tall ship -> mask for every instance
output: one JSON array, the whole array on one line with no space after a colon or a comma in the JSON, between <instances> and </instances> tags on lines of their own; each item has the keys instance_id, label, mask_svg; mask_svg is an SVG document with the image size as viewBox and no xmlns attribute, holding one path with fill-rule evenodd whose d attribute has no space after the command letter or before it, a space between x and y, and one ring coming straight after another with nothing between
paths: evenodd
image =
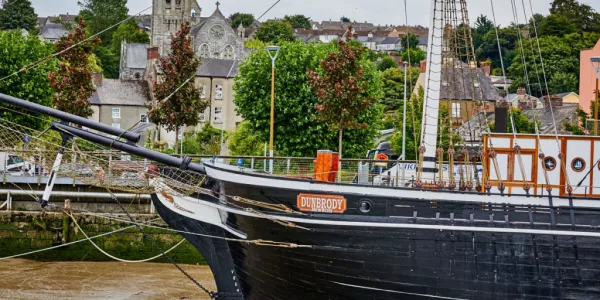
<instances>
[{"instance_id":1,"label":"tall ship","mask_svg":"<svg viewBox=\"0 0 600 300\"><path fill-rule=\"evenodd\" d=\"M135 146L140 133L117 129L1 94L0 102L16 110L48 115L56 119L49 132L37 132L4 119L0 120L1 145L5 151L25 158L40 155L39 162L52 170L42 204L47 206L52 194L52 182L57 173L66 175L91 185L138 193L151 193L155 209L169 225L182 233L206 259L214 275L218 290L212 297L226 300L362 299L599 299L600 292L600 137L505 133L491 133L486 125L484 89L474 63L472 41L463 38L463 51L456 51L456 31L469 22L466 1L431 0L431 10L421 145L414 175L407 176L404 162L385 160L380 169L381 161L356 162L356 172L348 177L339 172L339 159L334 152L320 151L315 161L296 163L291 159L276 160L285 172L266 172L254 159L227 160L216 157L199 164L187 157L177 158ZM465 143L438 145L439 106L451 89L457 98L482 102L478 145L470 147ZM459 86L449 86L447 76L459 76L464 79ZM390 157L388 147L379 147L372 157ZM143 176L121 176L128 170L138 171ZM261 158L262 163L270 163L270 158Z\"/></svg>"}]
</instances>

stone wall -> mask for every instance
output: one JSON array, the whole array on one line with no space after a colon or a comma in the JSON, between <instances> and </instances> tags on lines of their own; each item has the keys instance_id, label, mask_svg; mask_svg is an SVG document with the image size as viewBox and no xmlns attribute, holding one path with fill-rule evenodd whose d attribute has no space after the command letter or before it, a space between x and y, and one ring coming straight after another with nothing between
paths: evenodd
<instances>
[{"instance_id":1,"label":"stone wall","mask_svg":"<svg viewBox=\"0 0 600 300\"><path fill-rule=\"evenodd\" d=\"M1 212L0 217L0 257L5 257L62 244L76 240L85 239L84 235L78 230L72 220L61 213L11 212ZM98 246L110 254L123 259L132 260L139 260L153 257L160 253L152 244L150 240L144 238L136 227L94 240ZM76 244L27 256L23 258L45 261L109 261L113 260L98 251L88 240ZM79 224L89 237L131 226L129 224L97 217L76 215ZM205 260L195 248L186 241L169 254L176 262L184 264L206 264ZM165 251L179 242L183 237L178 234L158 229L144 227L145 232ZM133 215L134 219L141 221L153 220L157 223L164 224L157 215ZM166 258L162 257L153 262L168 262ZM122 219L127 219L125 215L113 216Z\"/></svg>"}]
</instances>

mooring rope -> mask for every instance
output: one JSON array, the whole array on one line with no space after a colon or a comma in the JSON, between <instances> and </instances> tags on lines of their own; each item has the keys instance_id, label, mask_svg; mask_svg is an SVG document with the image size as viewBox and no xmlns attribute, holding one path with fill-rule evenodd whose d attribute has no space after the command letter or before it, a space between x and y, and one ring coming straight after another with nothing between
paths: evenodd
<instances>
[{"instance_id":1,"label":"mooring rope","mask_svg":"<svg viewBox=\"0 0 600 300\"><path fill-rule=\"evenodd\" d=\"M90 243L99 251L110 258L120 262L129 263L139 263L148 262L159 258L165 255L175 249L184 242L187 240L184 237L181 241L171 248L153 257L147 259L139 260L127 260L119 258L110 254L101 248L95 243L91 240L84 230L81 227L78 223L76 219L71 212L65 212L73 221L76 226Z\"/></svg>"}]
</instances>

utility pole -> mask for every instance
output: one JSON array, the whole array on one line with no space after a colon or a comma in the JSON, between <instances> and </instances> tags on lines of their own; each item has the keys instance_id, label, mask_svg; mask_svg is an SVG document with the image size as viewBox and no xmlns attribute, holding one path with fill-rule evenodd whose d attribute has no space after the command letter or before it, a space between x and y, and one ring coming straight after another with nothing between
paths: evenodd
<instances>
[{"instance_id":1,"label":"utility pole","mask_svg":"<svg viewBox=\"0 0 600 300\"><path fill-rule=\"evenodd\" d=\"M270 127L270 148L269 146L270 154L270 158L269 170L270 174L273 174L273 167L274 145L274 126L275 104L275 63L280 51L280 47L276 46L268 46L267 50L272 61L272 66L271 99L271 104Z\"/></svg>"},{"instance_id":2,"label":"utility pole","mask_svg":"<svg viewBox=\"0 0 600 300\"><path fill-rule=\"evenodd\" d=\"M402 145L402 161L406 161L406 123L407 115L406 117L407 109L407 98L408 80L407 75L408 77L408 66L409 66L408 62L403 62L404 68L404 94L403 117L403 122ZM402 163L402 169L401 182L402 186L404 186L405 174L405 165L406 164Z\"/></svg>"},{"instance_id":3,"label":"utility pole","mask_svg":"<svg viewBox=\"0 0 600 300\"><path fill-rule=\"evenodd\" d=\"M598 121L599 105L598 101L599 93L599 89L600 69L600 56L590 58L592 65L596 72L596 83L594 104L594 136L598 136Z\"/></svg>"}]
</instances>

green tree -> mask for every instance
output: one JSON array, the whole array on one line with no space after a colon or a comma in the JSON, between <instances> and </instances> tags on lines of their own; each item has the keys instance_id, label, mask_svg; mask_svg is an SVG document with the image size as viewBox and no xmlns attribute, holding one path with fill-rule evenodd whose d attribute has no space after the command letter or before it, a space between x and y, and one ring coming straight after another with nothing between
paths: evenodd
<instances>
[{"instance_id":1,"label":"green tree","mask_svg":"<svg viewBox=\"0 0 600 300\"><path fill-rule=\"evenodd\" d=\"M312 26L311 19L305 16L300 14L295 14L297 15L287 15L282 19L285 21L291 24L292 28L311 29L312 29Z\"/></svg>"},{"instance_id":2,"label":"green tree","mask_svg":"<svg viewBox=\"0 0 600 300\"><path fill-rule=\"evenodd\" d=\"M383 72L382 77L382 86L383 96L381 99L380 104L384 107L384 111L403 110L404 88L405 90L404 81L404 70L399 68L394 69L389 69ZM407 97L411 97L410 87L415 85L420 73L419 68L409 68L408 73L408 80L409 86L407 92Z\"/></svg>"},{"instance_id":3,"label":"green tree","mask_svg":"<svg viewBox=\"0 0 600 300\"><path fill-rule=\"evenodd\" d=\"M327 125L316 119L316 105L318 100L309 83L306 70L319 70L319 62L338 46L334 43L312 43L307 45L300 41L280 43L281 51L276 63L275 90L275 150L278 156L314 157L318 149L337 149L337 135L328 129ZM270 128L271 60L266 51L253 51L241 64L234 84L236 111L247 123L253 133L262 141L268 141ZM369 124L368 128L344 130L344 140L345 157L363 157L368 149L374 147L378 124L382 118L382 110L376 105L362 112L358 120ZM371 60L364 57L361 63L365 71L363 78L369 85L371 91L381 91L380 74Z\"/></svg>"},{"instance_id":4,"label":"green tree","mask_svg":"<svg viewBox=\"0 0 600 300\"><path fill-rule=\"evenodd\" d=\"M118 26L112 37L112 41L113 41L111 49L113 53L120 53L121 49L121 42L125 41L128 43L142 43L149 44L150 40L149 35L144 31L140 31L137 23L135 19L131 19L123 23Z\"/></svg>"},{"instance_id":5,"label":"green tree","mask_svg":"<svg viewBox=\"0 0 600 300\"><path fill-rule=\"evenodd\" d=\"M549 89L552 94L556 94L568 92L576 92L578 89L578 76L572 73L568 73L558 72L553 76L549 82Z\"/></svg>"},{"instance_id":6,"label":"green tree","mask_svg":"<svg viewBox=\"0 0 600 300\"><path fill-rule=\"evenodd\" d=\"M401 37L401 41L402 49L406 50L408 44L408 48L412 49L416 49L418 47L419 43L419 39L416 35L412 33L407 33L409 34L406 34Z\"/></svg>"},{"instance_id":7,"label":"green tree","mask_svg":"<svg viewBox=\"0 0 600 300\"><path fill-rule=\"evenodd\" d=\"M232 22L232 28L238 28L241 23L244 28L249 28L255 21L255 19L253 15L248 13L239 13L239 12L231 15L229 18Z\"/></svg>"},{"instance_id":8,"label":"green tree","mask_svg":"<svg viewBox=\"0 0 600 300\"><path fill-rule=\"evenodd\" d=\"M2 9L0 9L0 29L4 30L19 29L24 29L32 33L37 33L37 16L31 3L30 0L2 0Z\"/></svg>"},{"instance_id":9,"label":"green tree","mask_svg":"<svg viewBox=\"0 0 600 300\"><path fill-rule=\"evenodd\" d=\"M159 62L162 71L161 80L155 84L155 88L154 92L156 103L149 104L149 109L148 116L151 122L168 130L176 132L176 144L178 144L179 131L182 126L196 126L199 122L199 116L208 106L207 101L201 99L201 90L192 83L188 84L185 82L195 75L200 64L200 60L196 58L191 41L188 37L191 27L186 24L182 24L180 30L175 35L171 35L171 53L166 57L161 58Z\"/></svg>"},{"instance_id":10,"label":"green tree","mask_svg":"<svg viewBox=\"0 0 600 300\"><path fill-rule=\"evenodd\" d=\"M98 45L93 51L95 55L98 59L99 66L102 68L104 77L114 79L118 79L119 77L120 52L114 53L111 48L106 46Z\"/></svg>"},{"instance_id":11,"label":"green tree","mask_svg":"<svg viewBox=\"0 0 600 300\"><path fill-rule=\"evenodd\" d=\"M600 15L593 8L586 4L582 4L575 0L554 0L551 5L550 14L562 17L571 22L580 33L585 32L596 32L600 30Z\"/></svg>"},{"instance_id":12,"label":"green tree","mask_svg":"<svg viewBox=\"0 0 600 300\"><path fill-rule=\"evenodd\" d=\"M423 60L425 60L426 56L425 52L419 48L414 48L412 49L407 49L402 52L401 55L403 61L409 62L409 60L412 65L417 65Z\"/></svg>"},{"instance_id":13,"label":"green tree","mask_svg":"<svg viewBox=\"0 0 600 300\"><path fill-rule=\"evenodd\" d=\"M187 154L200 155L220 155L222 146L221 139L222 134L220 129L215 128L208 123L201 130L196 132L185 133L183 143L183 153Z\"/></svg>"},{"instance_id":14,"label":"green tree","mask_svg":"<svg viewBox=\"0 0 600 300\"><path fill-rule=\"evenodd\" d=\"M57 42L56 47L59 52L70 49L58 56L59 62L57 71L48 73L49 80L54 90L53 105L58 110L83 117L90 117L93 113L91 105L88 101L92 96L95 91L92 80L92 73L90 63L90 57L92 50L99 42L97 38L74 47L77 44L88 38L85 32L86 24L82 18L78 18L78 25L75 30Z\"/></svg>"},{"instance_id":15,"label":"green tree","mask_svg":"<svg viewBox=\"0 0 600 300\"><path fill-rule=\"evenodd\" d=\"M19 30L13 30L9 31L0 31L0 50L2 54L0 57L0 77L3 78L18 71L23 67L37 62L53 53L53 46L47 43L41 42L38 36L32 35L23 36ZM51 59L46 62L28 70L27 72L22 72L10 77L6 80L0 81L0 92L2 93L46 106L52 106L52 97L53 91L48 80L48 73L56 71L57 59ZM0 113L1 118L37 130L45 129L48 124L40 119L45 119L46 116L17 109L20 113L15 113L2 109Z\"/></svg>"},{"instance_id":16,"label":"green tree","mask_svg":"<svg viewBox=\"0 0 600 300\"><path fill-rule=\"evenodd\" d=\"M481 15L477 18L477 19L475 23L475 27L472 34L473 34L473 44L475 49L479 48L483 42L483 38L489 31L494 29L494 23L487 18L487 16Z\"/></svg>"},{"instance_id":17,"label":"green tree","mask_svg":"<svg viewBox=\"0 0 600 300\"><path fill-rule=\"evenodd\" d=\"M578 31L577 27L570 20L563 16L557 15L549 15L541 21L538 25L538 34L540 37L549 36L554 36L561 37Z\"/></svg>"},{"instance_id":18,"label":"green tree","mask_svg":"<svg viewBox=\"0 0 600 300\"><path fill-rule=\"evenodd\" d=\"M291 41L295 40L291 24L285 21L279 20L270 20L261 24L259 28L256 32L256 38L261 41L267 44L279 44L280 42Z\"/></svg>"},{"instance_id":19,"label":"green tree","mask_svg":"<svg viewBox=\"0 0 600 300\"><path fill-rule=\"evenodd\" d=\"M500 43L505 67L508 68L516 55L516 45L518 41L517 29L513 26L503 28L499 28L498 33L499 39L497 39L495 30L491 30L483 36L481 45L476 50L476 56L479 61L490 59L492 63L492 68L501 68L500 54L498 48L498 40Z\"/></svg>"},{"instance_id":20,"label":"green tree","mask_svg":"<svg viewBox=\"0 0 600 300\"><path fill-rule=\"evenodd\" d=\"M352 46L347 42L339 39L337 49L329 53L320 63L321 68L320 72L308 70L309 81L319 100L316 106L318 120L322 120L332 130L338 132L338 149L339 157L343 158L343 131L347 129L365 128L369 125L357 120L362 111L367 110L374 105L379 97L376 91L371 91L367 82L363 79L364 71L361 65L361 60L363 53L362 45Z\"/></svg>"},{"instance_id":21,"label":"green tree","mask_svg":"<svg viewBox=\"0 0 600 300\"><path fill-rule=\"evenodd\" d=\"M344 16L343 15L340 19L340 21L346 23L350 23L351 21L350 19Z\"/></svg>"},{"instance_id":22,"label":"green tree","mask_svg":"<svg viewBox=\"0 0 600 300\"><path fill-rule=\"evenodd\" d=\"M245 156L260 156L264 154L264 149L265 141L261 140L259 136L252 131L252 126L250 126L248 122L245 121L240 124L237 129L233 134L229 143L229 149L232 155Z\"/></svg>"},{"instance_id":23,"label":"green tree","mask_svg":"<svg viewBox=\"0 0 600 300\"><path fill-rule=\"evenodd\" d=\"M127 0L82 0L77 2L81 9L80 14L88 24L89 35L92 35L100 32L128 18ZM112 37L117 28L114 28L101 34L100 38L104 46L110 46L112 43Z\"/></svg>"},{"instance_id":24,"label":"green tree","mask_svg":"<svg viewBox=\"0 0 600 300\"><path fill-rule=\"evenodd\" d=\"M388 55L388 56L383 57L383 58L377 65L378 70L383 72L389 69L396 68L398 68L398 64L394 58Z\"/></svg>"}]
</instances>

